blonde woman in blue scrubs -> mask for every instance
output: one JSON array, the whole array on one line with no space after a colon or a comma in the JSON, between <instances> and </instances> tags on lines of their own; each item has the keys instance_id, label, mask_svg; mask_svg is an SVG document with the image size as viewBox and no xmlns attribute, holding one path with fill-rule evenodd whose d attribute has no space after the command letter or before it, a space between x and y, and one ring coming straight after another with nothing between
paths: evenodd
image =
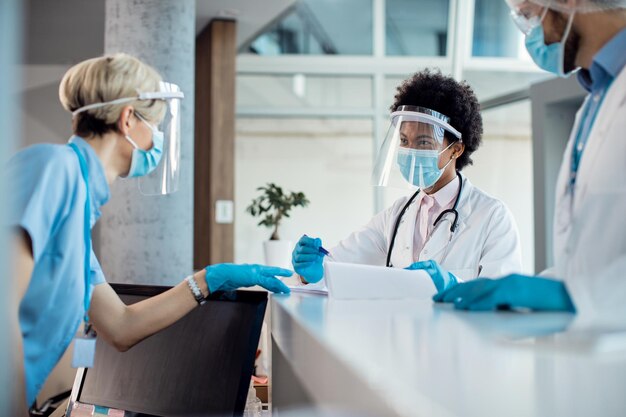
<instances>
[{"instance_id":1,"label":"blonde woman in blue scrubs","mask_svg":"<svg viewBox=\"0 0 626 417\"><path fill-rule=\"evenodd\" d=\"M201 303L211 292L260 285L273 292L290 292L276 276L290 276L292 271L256 265L221 264L209 266L187 278L168 292L127 307L107 283L91 246L90 230L100 216L100 208L109 200L111 184L119 177L143 177L158 167L164 151L164 134L158 128L173 100L181 100L182 94L164 90L160 75L152 68L132 56L118 54L84 61L71 68L61 82L59 93L62 106L73 115L74 134L67 145L40 144L23 150L11 159L5 172L9 186L10 214L6 226L12 231L14 243L14 300L21 300L14 310L15 346L18 353L17 380L24 393L15 415L28 415L27 407L33 404L44 382L71 342L83 320L89 333L76 341L74 360L79 367L94 353L89 351L95 333L121 351L125 351L140 341L177 321Z\"/></svg>"}]
</instances>

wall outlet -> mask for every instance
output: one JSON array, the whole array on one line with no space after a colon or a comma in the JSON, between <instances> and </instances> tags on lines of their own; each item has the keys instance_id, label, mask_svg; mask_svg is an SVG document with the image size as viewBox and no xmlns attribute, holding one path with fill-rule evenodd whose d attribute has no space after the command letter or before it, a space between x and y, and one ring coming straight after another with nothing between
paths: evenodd
<instances>
[{"instance_id":1,"label":"wall outlet","mask_svg":"<svg viewBox=\"0 0 626 417\"><path fill-rule=\"evenodd\" d=\"M215 208L215 217L216 223L221 224L232 224L234 221L234 202L231 200L217 200Z\"/></svg>"}]
</instances>

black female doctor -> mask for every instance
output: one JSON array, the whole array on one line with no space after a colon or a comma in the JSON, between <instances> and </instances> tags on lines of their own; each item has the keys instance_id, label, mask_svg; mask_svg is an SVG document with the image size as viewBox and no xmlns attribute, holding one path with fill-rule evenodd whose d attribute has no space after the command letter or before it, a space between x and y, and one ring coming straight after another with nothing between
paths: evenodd
<instances>
[{"instance_id":1,"label":"black female doctor","mask_svg":"<svg viewBox=\"0 0 626 417\"><path fill-rule=\"evenodd\" d=\"M431 276L438 290L442 291L461 280L468 280L482 276L497 276L521 269L521 257L519 235L512 215L503 203L474 186L460 171L472 162L471 155L480 146L482 131L482 120L477 99L470 87L436 71L426 70L415 74L399 86L392 106L391 126L378 156L373 178L376 186L400 186L407 190L407 195L399 199L390 207L374 216L364 227L350 235L329 251L331 255L327 260L332 261L426 270ZM293 250L292 261L295 270L306 283L319 282L323 277L324 250L320 250L323 241L304 235Z\"/></svg>"}]
</instances>

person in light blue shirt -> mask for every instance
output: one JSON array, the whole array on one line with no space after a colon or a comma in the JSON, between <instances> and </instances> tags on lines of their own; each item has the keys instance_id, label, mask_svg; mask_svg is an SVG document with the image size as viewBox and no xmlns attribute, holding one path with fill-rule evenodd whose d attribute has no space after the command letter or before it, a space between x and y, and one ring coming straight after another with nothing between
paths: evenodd
<instances>
[{"instance_id":1,"label":"person in light blue shirt","mask_svg":"<svg viewBox=\"0 0 626 417\"><path fill-rule=\"evenodd\" d=\"M31 147L17 154L10 160L6 174L9 179L10 212L8 218L8 223L23 230L23 238L29 241L32 249L33 267L30 283L19 307L19 321L24 341L24 365L27 378L27 398L30 404L43 383L70 343L83 317L82 301L84 292L84 282L80 273L83 269L84 258L82 240L84 225L83 206L75 202L83 202L86 198L77 158L71 147L45 144ZM76 144L90 166L91 212L91 227L100 215L99 208L109 200L109 188L106 182L102 165L94 151L84 140L75 136L70 141ZM93 287L106 281L94 253L90 251L91 294ZM82 279L65 279L78 275Z\"/></svg>"},{"instance_id":2,"label":"person in light blue shirt","mask_svg":"<svg viewBox=\"0 0 626 417\"><path fill-rule=\"evenodd\" d=\"M523 308L535 310L569 311L577 313L577 326L597 325L622 327L626 322L626 278L626 232L624 218L626 207L626 188L624 184L626 163L626 0L506 0L511 8L514 20L525 35L528 52L539 67L564 77L578 70L578 82L589 92L578 114L564 156L556 188L554 236L554 267L538 276L512 275L498 279L483 279L455 286L435 296L435 301L454 303L456 308L470 310L489 310L501 308Z\"/></svg>"},{"instance_id":3,"label":"person in light blue shirt","mask_svg":"<svg viewBox=\"0 0 626 417\"><path fill-rule=\"evenodd\" d=\"M40 144L24 149L10 159L5 169L9 191L8 195L9 213L6 224L13 236L15 252L13 269L16 295L12 298L20 301L15 311L16 349L24 361L15 378L25 391L14 415L28 415L24 406L32 405L51 371L70 344L83 320L87 329L95 329L98 335L122 351L175 322L205 300L209 293L249 286L260 285L273 292L290 292L276 276L290 276L292 271L258 265L217 264L206 267L160 295L127 307L108 284L91 246L90 230L100 217L102 207L110 198L110 185L119 177L145 177L159 168L168 142L180 137L168 128L168 138L157 128L166 116L180 114L170 110L171 102L182 99L183 94L162 80L155 70L132 56L118 54L84 61L71 68L61 82L59 93L62 106L72 113L74 134L67 145ZM76 339L75 361L79 364L89 360L89 343L83 344L84 339ZM95 334L89 330L88 339Z\"/></svg>"}]
</instances>

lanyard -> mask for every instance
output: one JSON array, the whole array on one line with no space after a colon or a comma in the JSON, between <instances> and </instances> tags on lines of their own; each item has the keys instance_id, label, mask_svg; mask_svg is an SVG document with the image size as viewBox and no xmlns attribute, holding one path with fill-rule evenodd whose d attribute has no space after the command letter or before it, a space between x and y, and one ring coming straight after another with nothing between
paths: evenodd
<instances>
[{"instance_id":1,"label":"lanyard","mask_svg":"<svg viewBox=\"0 0 626 417\"><path fill-rule=\"evenodd\" d=\"M67 144L72 148L78 157L81 173L85 184L86 194L86 198L84 214L84 239L85 247L84 270L85 291L84 300L84 308L85 312L84 317L85 324L89 322L88 311L90 303L89 290L90 292L90 277L91 273L90 266L91 247L90 226L91 217L90 198L90 192L88 180L88 173L87 164L83 156L76 145L72 143Z\"/></svg>"}]
</instances>

